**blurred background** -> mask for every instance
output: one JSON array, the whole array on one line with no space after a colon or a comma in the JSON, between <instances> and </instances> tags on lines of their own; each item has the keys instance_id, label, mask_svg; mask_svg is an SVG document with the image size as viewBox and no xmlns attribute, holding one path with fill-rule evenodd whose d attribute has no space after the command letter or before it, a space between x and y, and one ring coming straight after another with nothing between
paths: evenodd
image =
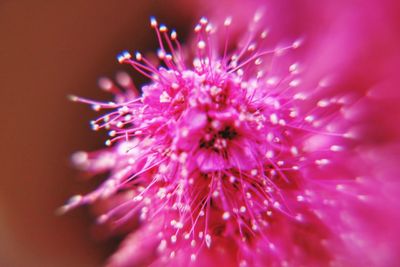
<instances>
[{"instance_id":1,"label":"blurred background","mask_svg":"<svg viewBox=\"0 0 400 267\"><path fill-rule=\"evenodd\" d=\"M133 77L137 85L143 82L142 78L125 66L119 65L114 57L123 49L147 51L152 51L156 46L154 34L149 25L149 16L154 15L161 21L176 29L183 40L201 13L219 15L216 10L207 10L203 2L201 7L194 1L176 0L172 1L142 0L97 1L0 0L0 149L0 162L2 169L0 176L0 267L100 266L116 247L118 240L103 241L94 239L90 231L93 220L86 208L80 208L62 216L55 216L55 210L73 194L87 192L96 185L95 181L87 181L69 164L70 155L77 150L94 150L103 146L104 136L90 130L89 121L97 116L89 107L67 101L67 95L72 94L95 99L110 99L96 87L99 76L113 77L118 70L127 70ZM310 52L317 55L311 58L318 67L314 72L340 68L349 75L351 88L366 88L386 75L397 77L399 57L398 46L400 28L396 1L328 1L324 2L293 0L282 1L270 0L276 4L271 14L271 25L283 33L295 36L304 32L310 35ZM263 0L245 1L220 0L220 10L230 9L241 14L246 12L250 2L260 4ZM326 55L337 60L329 65L324 62ZM392 125L397 115L393 113L386 124ZM391 130L380 130L384 133L398 133ZM398 102L392 99L392 104L397 106ZM398 97L400 93L390 90ZM386 134L382 139L389 140Z\"/></svg>"},{"instance_id":2,"label":"blurred background","mask_svg":"<svg viewBox=\"0 0 400 267\"><path fill-rule=\"evenodd\" d=\"M0 178L0 267L45 266L99 266L114 248L115 242L97 241L92 238L90 227L93 221L84 207L62 216L55 216L55 210L73 194L87 192L94 184L81 180L79 174L69 163L70 154L79 149L93 150L102 146L104 141L103 136L90 130L89 121L97 116L89 107L68 101L67 95L72 94L98 99L109 99L97 87L97 79L102 75L113 77L116 71L126 68L116 62L116 55L123 49L150 51L155 47L154 33L149 26L149 16L154 15L164 22L177 28L178 32L186 32L186 28L192 25L195 18L182 1L107 1L103 0L89 1L13 1L1 0L0 5L0 47L1 145L0 163L2 167Z\"/></svg>"}]
</instances>

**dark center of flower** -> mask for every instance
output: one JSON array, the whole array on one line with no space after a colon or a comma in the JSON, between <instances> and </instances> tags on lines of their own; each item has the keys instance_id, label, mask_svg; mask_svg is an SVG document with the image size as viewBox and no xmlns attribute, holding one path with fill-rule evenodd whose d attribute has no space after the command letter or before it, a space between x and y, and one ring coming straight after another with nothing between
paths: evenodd
<instances>
[{"instance_id":1,"label":"dark center of flower","mask_svg":"<svg viewBox=\"0 0 400 267\"><path fill-rule=\"evenodd\" d=\"M211 149L217 152L222 149L226 148L227 146L227 141L234 139L238 134L235 129L230 126L225 126L223 129L216 132L211 128L209 129L209 133L205 134L205 136L204 137L200 139L199 146L201 148Z\"/></svg>"}]
</instances>

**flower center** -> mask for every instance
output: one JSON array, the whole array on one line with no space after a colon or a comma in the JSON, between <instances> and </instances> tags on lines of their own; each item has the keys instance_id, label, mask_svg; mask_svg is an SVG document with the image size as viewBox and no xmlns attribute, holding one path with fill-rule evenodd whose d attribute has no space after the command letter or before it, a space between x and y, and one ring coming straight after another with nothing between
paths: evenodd
<instances>
[{"instance_id":1,"label":"flower center","mask_svg":"<svg viewBox=\"0 0 400 267\"><path fill-rule=\"evenodd\" d=\"M230 126L225 126L225 128L216 132L211 129L209 129L210 133L205 134L204 139L203 137L200 141L199 146L201 148L211 149L217 152L227 147L227 141L234 139L237 135L237 132Z\"/></svg>"}]
</instances>

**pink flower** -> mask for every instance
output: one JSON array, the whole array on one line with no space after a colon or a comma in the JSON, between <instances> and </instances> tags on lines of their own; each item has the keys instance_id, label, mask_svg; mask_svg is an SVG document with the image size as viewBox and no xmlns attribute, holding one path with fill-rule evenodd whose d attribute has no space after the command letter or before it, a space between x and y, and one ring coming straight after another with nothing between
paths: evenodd
<instances>
[{"instance_id":1,"label":"pink flower","mask_svg":"<svg viewBox=\"0 0 400 267\"><path fill-rule=\"evenodd\" d=\"M394 244L386 237L374 237L370 234L378 228L376 224L383 223L387 212L375 209L382 199L376 194L375 179L368 174L368 152L364 153L359 143L361 132L354 129L354 119L364 98L363 93L335 90L335 80L331 77L310 78L308 66L300 61L302 40L298 39L285 43L270 43L261 13L257 13L248 23L248 32L236 40L229 31L235 17L213 24L203 17L195 27L193 45L185 47L178 42L176 33L152 18L151 25L155 30L160 48L157 53L160 63L159 67L138 52L133 56L128 52L121 53L118 58L119 62L128 64L151 80L143 89L140 97L130 78L123 74L117 77L120 87L107 79L100 80L100 86L115 95L114 102L103 103L72 96L74 101L91 104L95 110L112 110L92 123L93 130L107 129L111 138L105 142L110 148L90 153L78 152L73 157L74 162L84 170L94 174L109 172L108 179L94 191L84 196L74 196L61 210L66 211L84 204L96 204L99 213L98 222L110 234L128 234L121 247L109 261L109 266L217 266L221 264L228 266L388 266L395 264ZM376 244L380 255L363 255ZM369 213L384 214L382 222ZM398 213L393 213L393 219L398 218Z\"/></svg>"}]
</instances>

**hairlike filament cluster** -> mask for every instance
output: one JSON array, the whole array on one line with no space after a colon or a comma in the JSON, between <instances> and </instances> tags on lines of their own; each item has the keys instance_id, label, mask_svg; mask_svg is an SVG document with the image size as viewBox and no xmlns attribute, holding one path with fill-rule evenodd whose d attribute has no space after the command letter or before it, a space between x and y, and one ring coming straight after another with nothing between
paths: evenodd
<instances>
[{"instance_id":1,"label":"hairlike filament cluster","mask_svg":"<svg viewBox=\"0 0 400 267\"><path fill-rule=\"evenodd\" d=\"M299 39L289 44L268 48L268 31L259 27L260 14L256 14L244 38L232 50L228 31L233 19L227 18L223 25L214 25L203 17L195 27L193 48L180 45L175 32L151 18L151 26L155 31L159 43L158 64L139 53L122 52L118 57L118 62L130 65L150 81L138 91L125 73L116 77L120 87L105 77L100 80L100 87L116 96L114 102L98 102L73 96L72 100L89 104L97 111L107 110L106 114L91 123L93 130L107 129L111 138L105 142L109 148L91 153L77 152L73 157L74 162L84 170L95 174L108 171L110 176L94 191L84 196L73 196L61 211L67 211L77 206L124 195L123 200L98 217L98 224L111 223L115 228L122 227L128 221L138 217L141 225L154 225L156 233L152 238L157 241L157 252L164 261L176 257L178 253L186 253L194 263L203 250L221 246L222 240L230 240L238 257L238 264L244 266L253 262L247 251L252 248L281 261L291 261L287 257L297 255L295 251L286 251L280 240L286 235L282 229L288 225L321 224L317 214L312 212L308 203L315 197L307 188L311 178L306 175L312 170L320 170L328 167L337 155L344 151L349 134L338 130L331 122L338 116L338 112L347 102L346 96L332 96L321 98L320 92L328 83L324 80L314 87L303 86L302 64L291 59L290 52L302 45ZM317 238L326 239L326 233L321 233ZM225 42L218 42L223 37Z\"/></svg>"}]
</instances>

